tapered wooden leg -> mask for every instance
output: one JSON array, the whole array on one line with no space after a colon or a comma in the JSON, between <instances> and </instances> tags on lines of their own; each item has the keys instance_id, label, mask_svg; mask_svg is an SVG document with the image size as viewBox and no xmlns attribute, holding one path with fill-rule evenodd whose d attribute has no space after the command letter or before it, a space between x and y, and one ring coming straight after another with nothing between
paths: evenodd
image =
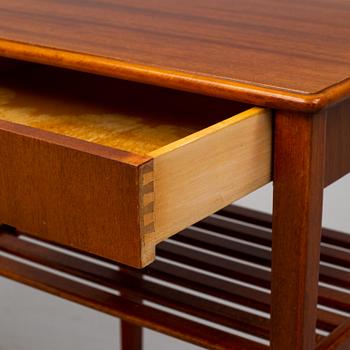
<instances>
[{"instance_id":1,"label":"tapered wooden leg","mask_svg":"<svg viewBox=\"0 0 350 350\"><path fill-rule=\"evenodd\" d=\"M321 113L313 116L304 114L281 111L277 113L275 121L275 144L274 195L273 218L272 272L271 349L276 350L313 350L315 346L316 311L318 288L322 208L324 181L325 141L325 125L326 113Z\"/></svg>"},{"instance_id":2,"label":"tapered wooden leg","mask_svg":"<svg viewBox=\"0 0 350 350\"><path fill-rule=\"evenodd\" d=\"M121 350L143 350L143 331L142 327L132 324L126 321L121 320ZM123 294L127 298L137 302L141 302L141 300L135 298L135 296L129 295L123 292L122 296ZM126 279L129 274L133 274L129 270L121 269L121 272L126 276Z\"/></svg>"},{"instance_id":3,"label":"tapered wooden leg","mask_svg":"<svg viewBox=\"0 0 350 350\"><path fill-rule=\"evenodd\" d=\"M121 348L123 350L142 350L142 327L131 324L125 321L121 321L121 333L122 337Z\"/></svg>"}]
</instances>

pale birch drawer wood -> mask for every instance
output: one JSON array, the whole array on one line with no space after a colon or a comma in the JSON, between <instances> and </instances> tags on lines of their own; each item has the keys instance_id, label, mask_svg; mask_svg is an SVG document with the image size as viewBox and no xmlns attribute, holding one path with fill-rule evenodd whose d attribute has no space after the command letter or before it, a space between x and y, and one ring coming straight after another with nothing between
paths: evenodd
<instances>
[{"instance_id":1,"label":"pale birch drawer wood","mask_svg":"<svg viewBox=\"0 0 350 350\"><path fill-rule=\"evenodd\" d=\"M14 64L1 70L0 95L0 223L13 226L36 237L68 246L136 267L143 267L154 260L156 244L267 183L271 180L272 117L269 110L202 96L33 64Z\"/></svg>"}]
</instances>

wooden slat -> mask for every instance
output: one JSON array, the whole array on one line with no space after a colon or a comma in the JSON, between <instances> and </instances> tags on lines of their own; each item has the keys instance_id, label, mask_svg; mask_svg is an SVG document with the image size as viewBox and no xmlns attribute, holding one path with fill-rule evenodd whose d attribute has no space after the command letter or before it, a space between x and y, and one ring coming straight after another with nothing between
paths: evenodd
<instances>
[{"instance_id":1,"label":"wooden slat","mask_svg":"<svg viewBox=\"0 0 350 350\"><path fill-rule=\"evenodd\" d=\"M201 275L197 272L192 272L188 270L159 262L156 262L146 269L149 275L175 284L194 289L194 290L227 300L268 313L270 312L270 295L266 293L220 280L207 275ZM320 310L318 310L318 316L317 325L319 329L331 332L340 324L344 321L344 317ZM330 293L328 295L329 289L320 287L320 292L323 296L322 300L325 301L325 305L336 308L340 310L345 311L350 307L350 298L343 293L340 293L340 298L343 302L341 303L336 299L339 295Z\"/></svg>"},{"instance_id":2,"label":"wooden slat","mask_svg":"<svg viewBox=\"0 0 350 350\"><path fill-rule=\"evenodd\" d=\"M219 256L214 256L204 252L194 250L189 247L185 247L174 245L168 242L164 242L159 245L157 251L159 256L182 263L204 270L255 285L261 287L269 289L270 287L270 272L263 270L257 270L256 268L237 262L233 262ZM321 281L339 286L346 287L350 285L350 273L339 270L326 266L321 266L320 277ZM343 306L343 302L338 300L330 301L328 297L323 295L323 291L326 289L320 288L320 296L324 302L329 302L329 306L341 308ZM348 298L345 294L342 300L348 300ZM254 256L250 259L254 261Z\"/></svg>"},{"instance_id":3,"label":"wooden slat","mask_svg":"<svg viewBox=\"0 0 350 350\"><path fill-rule=\"evenodd\" d=\"M241 285L208 275L199 271L192 271L188 268L177 266L158 260L145 269L144 273L150 276L185 287L190 288L196 291L222 299L250 307L260 311L269 312L270 297L268 292L258 291Z\"/></svg>"},{"instance_id":4,"label":"wooden slat","mask_svg":"<svg viewBox=\"0 0 350 350\"><path fill-rule=\"evenodd\" d=\"M0 238L1 250L8 252L51 268L80 277L107 287L115 288L132 300L146 299L205 319L244 331L264 338L268 338L268 322L260 317L253 316L237 310L232 311L227 307L200 299L193 296L172 290L168 288L144 281L139 281L140 271L133 270L131 276L125 277L118 272L92 263L21 240L9 234L2 234ZM267 294L246 288L241 290L237 297L237 288L234 288L235 292L227 300L237 303L243 300L242 305L253 307L255 302L261 311L269 312L269 299ZM331 331L343 321L343 317L332 315L327 312L320 311L318 324L321 329ZM193 287L194 274L190 274L187 278L181 269L170 278L164 278L170 282L188 288L192 286L188 283L192 280ZM198 288L198 284L202 287L207 282L210 287L215 280L218 285L223 283L211 277L209 281L196 282L196 291L205 292L202 288ZM154 277L164 277L164 273L153 274ZM163 267L167 274L174 273L174 269L169 271ZM215 297L222 297L216 293L208 293ZM179 279L178 274L182 274L183 284ZM150 271L157 269L150 266ZM137 278L131 278L133 274Z\"/></svg>"},{"instance_id":5,"label":"wooden slat","mask_svg":"<svg viewBox=\"0 0 350 350\"><path fill-rule=\"evenodd\" d=\"M320 275L319 277L321 282L327 283L334 286L349 289L350 287L350 272L337 269L333 268L333 267L321 265L320 270Z\"/></svg>"},{"instance_id":6,"label":"wooden slat","mask_svg":"<svg viewBox=\"0 0 350 350\"><path fill-rule=\"evenodd\" d=\"M121 274L118 272L72 257L56 252L52 256L52 252L46 248L33 245L27 242L22 241L8 235L3 235L0 240L2 250L44 265L53 268L57 268L61 271L77 276L86 278L90 281L109 287L121 290L124 295L133 299L145 299L204 319L256 335L261 336L267 339L269 334L268 320L213 302L163 286ZM77 265L83 272L75 269Z\"/></svg>"},{"instance_id":7,"label":"wooden slat","mask_svg":"<svg viewBox=\"0 0 350 350\"><path fill-rule=\"evenodd\" d=\"M350 294L339 291L321 286L319 289L318 303L321 305L327 306L334 309L341 311L350 313Z\"/></svg>"},{"instance_id":8,"label":"wooden slat","mask_svg":"<svg viewBox=\"0 0 350 350\"><path fill-rule=\"evenodd\" d=\"M266 271L261 270L242 264L230 261L220 257L210 255L206 253L193 250L189 248L172 245L168 242L164 242L158 246L158 255L168 259L173 260L208 271L246 282L265 288L270 288L270 273ZM340 316L334 324L332 315L329 315L330 317L324 319L320 324L321 327L328 323L326 330L330 331L334 329L344 319ZM333 301L330 305L331 306L337 305L337 301ZM328 301L330 300L324 297L323 301ZM327 312L319 316L327 316ZM323 288L321 288L319 293L323 293Z\"/></svg>"},{"instance_id":9,"label":"wooden slat","mask_svg":"<svg viewBox=\"0 0 350 350\"><path fill-rule=\"evenodd\" d=\"M94 264L87 262L83 262L79 259L56 252L50 252L50 258L46 259L45 264L49 266L57 268L65 272L74 274L83 278L92 279L99 283L106 283L106 280L113 280L113 286L117 286L119 279L115 271L98 267ZM221 293L218 293L218 288L212 288L212 295L218 297L229 296L229 300L235 302L243 302L243 305L252 306L255 302L257 308L263 311L268 311L268 306L269 300L264 293L251 290L243 287L239 288L231 286L231 294L223 291L224 288L221 286ZM204 275L198 278L198 273L191 273L187 270L176 271L180 268L172 267L171 272L166 274L167 280L171 279L171 282L185 286L187 285L194 284L196 289L203 292L203 288L208 291L208 286L214 285L219 286L224 282ZM17 241L12 235L3 234L1 238L2 248L10 252L38 262L43 263L42 259L45 249L21 240L15 244L13 243ZM228 271L227 277L233 277L249 283L253 278L256 285L263 287L269 287L269 274L267 274L265 279L253 275L259 275L261 272L246 266L238 264L238 269ZM321 287L320 290L320 300L324 305L346 310L349 309L349 298L346 294L339 292L333 292ZM188 248L174 246L166 247L167 243L162 245L167 251L176 256L177 251L179 255L178 258L182 263L189 255L197 257L198 253ZM170 268L163 265L163 271L157 270L157 264L161 266L162 263L158 262L149 268L150 274L156 277L160 273L164 279L164 271ZM324 324L330 324L325 328L330 331L335 325L326 319L320 322ZM225 259L217 259L215 256L215 263L219 262L219 267L228 263ZM199 254L200 259L208 259L208 255L204 253ZM197 277L197 281L204 278L206 279L199 284L192 283ZM197 267L203 268L202 264L196 260ZM227 289L231 284L227 282L224 286ZM241 275L242 268L248 273ZM160 251L164 253L164 248L160 248ZM94 276L91 276L92 271L95 271ZM238 271L238 275L231 272ZM185 279L186 274L190 276ZM336 297L331 296L337 293ZM38 260L37 261L37 257L42 257ZM212 272L216 271L216 267ZM119 288L121 284L119 281Z\"/></svg>"},{"instance_id":10,"label":"wooden slat","mask_svg":"<svg viewBox=\"0 0 350 350\"><path fill-rule=\"evenodd\" d=\"M236 223L232 224L216 217L210 217L195 225L197 227L208 230L220 235L240 239L245 241L262 245L270 248L272 243L271 232L253 228L240 223ZM229 242L225 245L219 236L216 244L214 239L212 249L217 249L228 252L230 246L235 249L231 250L231 256L237 254L237 257L241 256L251 262L258 262L266 266L270 266L269 252L252 247L247 247L243 244L234 244ZM324 282L334 284L341 287L350 287L350 273L345 271L340 271L336 268L325 266L320 266L320 279ZM338 265L345 268L350 268L350 252L340 251L334 247L322 245L321 248L321 260L328 263ZM190 237L183 240L191 241L193 245L197 239L197 246L208 247L204 242L199 242L204 240L205 233L196 234L192 233ZM327 233L335 239L341 239L339 247L343 247L342 243L346 243L346 234L328 230ZM181 240L183 238L175 236L174 239Z\"/></svg>"},{"instance_id":11,"label":"wooden slat","mask_svg":"<svg viewBox=\"0 0 350 350\"><path fill-rule=\"evenodd\" d=\"M320 309L317 309L317 313L316 314L317 318L316 323L317 328L327 332L332 332L341 324L347 319L346 317L338 314Z\"/></svg>"},{"instance_id":12,"label":"wooden slat","mask_svg":"<svg viewBox=\"0 0 350 350\"><path fill-rule=\"evenodd\" d=\"M209 217L194 225L195 226L225 236L241 239L249 242L259 244L271 248L272 242L271 232L257 228L248 227L243 224L226 222L216 217ZM328 263L338 265L346 268L350 268L350 251L348 252L340 251L331 246L323 246L321 248L321 260ZM325 232L329 238L333 237L332 245L338 242L340 247L345 248L348 240L350 244L349 235L344 234L334 231L326 230ZM261 263L265 265L270 260L267 253L261 257ZM190 241L190 237L196 235L190 232L185 236L190 236L186 239ZM217 241L217 245L219 248L220 242L224 242L218 238ZM329 239L326 239L325 243L331 244ZM174 239L182 240L176 236L175 236ZM198 233L196 236L201 237ZM242 255L245 252L241 251Z\"/></svg>"},{"instance_id":13,"label":"wooden slat","mask_svg":"<svg viewBox=\"0 0 350 350\"><path fill-rule=\"evenodd\" d=\"M272 228L272 219L271 215L261 212L236 206L234 205L230 205L219 211L216 213L219 215L241 221L249 223L268 228ZM348 249L350 249L350 235L348 234L325 228L323 228L322 233L322 242ZM218 220L223 224L226 222ZM201 223L206 221L204 219ZM211 219L212 217L207 218ZM234 228L234 224L232 227Z\"/></svg>"},{"instance_id":14,"label":"wooden slat","mask_svg":"<svg viewBox=\"0 0 350 350\"><path fill-rule=\"evenodd\" d=\"M269 266L270 252L255 246L251 246L239 241L233 241L226 236L241 239L244 235L244 241L253 242L255 237L259 236L265 240L263 246L270 246L270 232L239 223L231 229L224 220L220 220L220 214L203 220L207 225L209 219L216 219L210 223L212 231L217 232L215 237L209 233L198 232L197 227L187 229L168 242L161 243L158 248L158 255L184 265L175 265L164 260L158 260L143 271L122 267L127 272L127 277L123 276L115 269L110 268L41 246L18 237L19 232L6 233L3 229L0 234L0 249L26 259L119 291L132 302L142 299L229 327L268 339L269 335L269 320L199 297L159 284L154 280L139 280L142 275L205 294L211 297L218 298L267 313L270 312L270 293L257 290L207 274L206 271L268 289L270 288L270 272L238 262L227 260L224 256L235 257L264 266ZM319 289L319 304L350 313L350 295L322 286ZM323 331L332 332L345 322L346 318L330 311L319 309L317 315L317 327ZM335 283L344 287L344 283L350 283L346 272L324 265L321 274L321 281L329 283ZM326 253L343 263L348 259L347 254L338 258L336 249L330 248ZM223 256L212 255L204 251L210 250ZM249 211L244 214L254 216ZM216 224L221 221L222 226ZM206 250L200 252L198 248ZM198 270L191 270L192 266ZM318 338L323 342L323 337ZM260 217L261 221L266 218Z\"/></svg>"},{"instance_id":15,"label":"wooden slat","mask_svg":"<svg viewBox=\"0 0 350 350\"><path fill-rule=\"evenodd\" d=\"M348 350L350 347L350 319L348 319L348 320L341 324L336 330L331 333L331 335L323 339L317 347L316 350Z\"/></svg>"},{"instance_id":16,"label":"wooden slat","mask_svg":"<svg viewBox=\"0 0 350 350\"><path fill-rule=\"evenodd\" d=\"M329 229L323 229L322 234L322 242L348 249L350 249L350 235L344 233Z\"/></svg>"},{"instance_id":17,"label":"wooden slat","mask_svg":"<svg viewBox=\"0 0 350 350\"><path fill-rule=\"evenodd\" d=\"M171 238L171 240L177 241L189 244L196 247L214 251L228 256L237 258L264 266L270 267L271 261L271 253L258 247L250 246L243 243L231 241L226 239L201 232L197 232L190 228ZM350 287L350 273L331 267L322 265L320 268L320 280L323 282L333 284L340 287ZM325 261L337 264L344 267L350 267L350 254L342 252L330 247L321 247L322 257ZM253 232L246 231L244 225L241 226L246 241L250 242L254 242L255 236L251 239ZM231 233L230 237L241 238L241 232L237 230L230 231L226 231L224 235ZM268 240L271 245L271 240L270 233L264 233ZM329 298L322 298L323 289L320 290L322 300L327 301ZM221 234L223 231L215 229L215 233ZM349 300L345 294L342 300ZM332 303L333 307L338 301L337 299ZM259 235L262 232L257 231ZM259 285L264 286L264 283Z\"/></svg>"},{"instance_id":18,"label":"wooden slat","mask_svg":"<svg viewBox=\"0 0 350 350\"><path fill-rule=\"evenodd\" d=\"M264 266L271 266L271 255L270 251L227 239L227 238L196 231L196 230L190 228L172 237L171 240L181 242L186 244L216 252L217 253L237 258Z\"/></svg>"},{"instance_id":19,"label":"wooden slat","mask_svg":"<svg viewBox=\"0 0 350 350\"><path fill-rule=\"evenodd\" d=\"M123 319L129 322L155 330L207 348L222 350L228 349L237 350L259 350L266 349L265 346L246 340L200 324L155 309L131 302L125 299L67 279L14 261L8 258L0 257L1 275L11 279L58 296L66 299Z\"/></svg>"},{"instance_id":20,"label":"wooden slat","mask_svg":"<svg viewBox=\"0 0 350 350\"><path fill-rule=\"evenodd\" d=\"M177 261L191 266L227 277L239 280L269 289L270 285L270 273L264 270L259 270L257 273L257 269L248 265L234 261L229 260L185 247L179 246L168 242L164 242L157 246L157 255L168 259Z\"/></svg>"},{"instance_id":21,"label":"wooden slat","mask_svg":"<svg viewBox=\"0 0 350 350\"><path fill-rule=\"evenodd\" d=\"M271 232L268 231L259 227L251 227L239 222L233 222L222 220L226 218L217 215L213 215L195 224L194 226L202 229L219 233L222 235L232 237L230 236L234 236L239 239L248 240L254 243L267 246L271 246Z\"/></svg>"},{"instance_id":22,"label":"wooden slat","mask_svg":"<svg viewBox=\"0 0 350 350\"><path fill-rule=\"evenodd\" d=\"M271 228L272 226L272 216L269 214L251 209L246 208L234 205L230 205L217 212L216 214L223 216L232 218L236 220L242 221L248 223L254 224L259 226Z\"/></svg>"}]
</instances>

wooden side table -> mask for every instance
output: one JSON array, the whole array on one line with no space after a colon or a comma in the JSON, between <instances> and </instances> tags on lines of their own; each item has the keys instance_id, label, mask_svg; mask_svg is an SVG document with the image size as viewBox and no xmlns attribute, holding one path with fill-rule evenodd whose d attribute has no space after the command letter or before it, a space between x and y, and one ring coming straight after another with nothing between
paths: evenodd
<instances>
[{"instance_id":1,"label":"wooden side table","mask_svg":"<svg viewBox=\"0 0 350 350\"><path fill-rule=\"evenodd\" d=\"M0 3L0 165L1 275L112 315L122 319L123 350L142 349L142 326L212 349L345 350L350 347L350 321L339 311L350 312L350 295L333 287L349 288L350 238L345 234L321 228L323 189L350 171L350 5L348 1L316 0L310 3L247 0L243 2L223 0L131 1L63 1L26 0ZM271 181L275 184L273 217L227 204Z\"/></svg>"}]
</instances>

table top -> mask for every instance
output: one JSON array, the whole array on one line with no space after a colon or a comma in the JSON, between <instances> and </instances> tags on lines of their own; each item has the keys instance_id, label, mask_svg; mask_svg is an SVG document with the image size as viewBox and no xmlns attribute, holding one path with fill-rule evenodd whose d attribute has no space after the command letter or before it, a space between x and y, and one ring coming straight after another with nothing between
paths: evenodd
<instances>
[{"instance_id":1,"label":"table top","mask_svg":"<svg viewBox=\"0 0 350 350\"><path fill-rule=\"evenodd\" d=\"M350 0L243 0L35 0L0 0L0 55L44 63L195 92L271 107L291 109L311 112L350 96Z\"/></svg>"}]
</instances>

